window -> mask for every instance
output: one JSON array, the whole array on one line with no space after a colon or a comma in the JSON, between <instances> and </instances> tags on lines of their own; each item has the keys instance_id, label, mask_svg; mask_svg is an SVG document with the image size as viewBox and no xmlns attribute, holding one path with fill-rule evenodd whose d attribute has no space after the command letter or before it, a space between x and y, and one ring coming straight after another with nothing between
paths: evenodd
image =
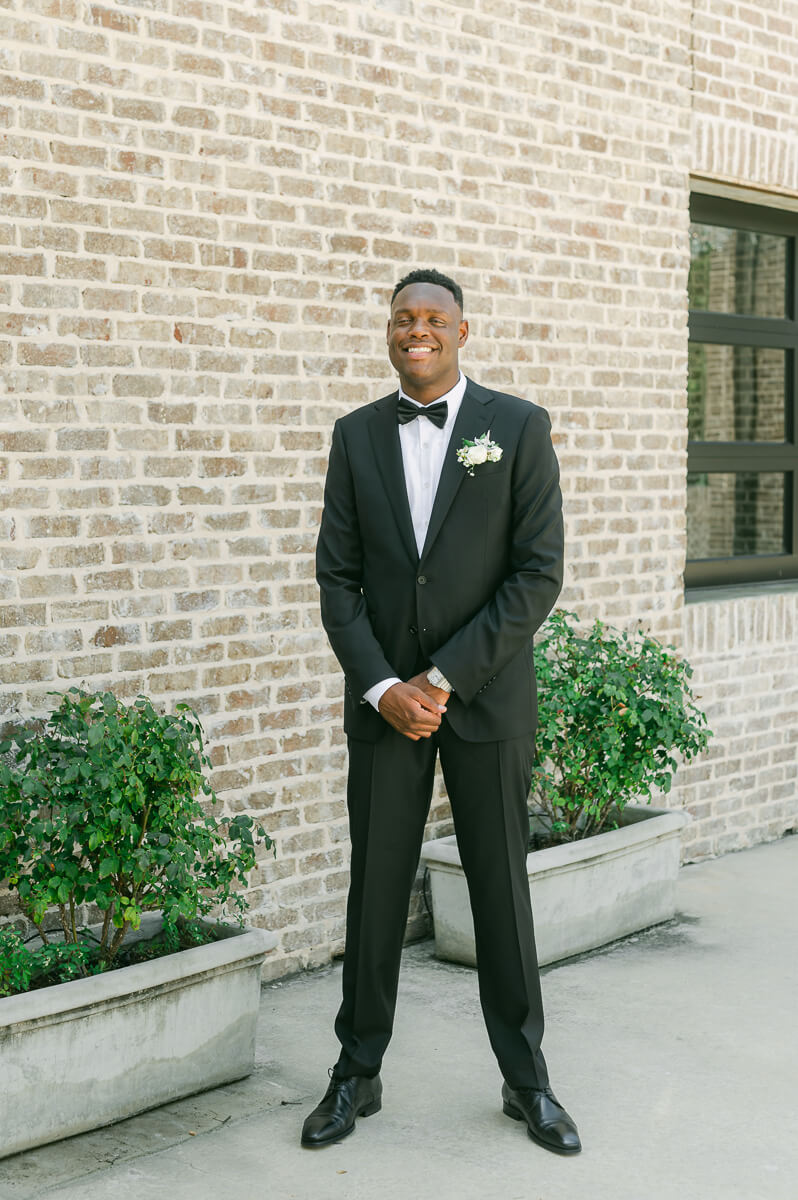
<instances>
[{"instance_id":1,"label":"window","mask_svg":"<svg viewBox=\"0 0 798 1200\"><path fill-rule=\"evenodd\" d=\"M796 417L798 354L795 254L798 215L700 194L691 198L691 263L689 277L687 548L686 586L690 587L798 577L798 454Z\"/></svg>"}]
</instances>

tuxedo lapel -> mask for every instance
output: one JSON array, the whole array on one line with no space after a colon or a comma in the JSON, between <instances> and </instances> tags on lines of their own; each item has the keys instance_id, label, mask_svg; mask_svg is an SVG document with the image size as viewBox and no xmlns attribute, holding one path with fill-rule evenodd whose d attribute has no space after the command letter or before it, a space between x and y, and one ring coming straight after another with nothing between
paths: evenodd
<instances>
[{"instance_id":1,"label":"tuxedo lapel","mask_svg":"<svg viewBox=\"0 0 798 1200\"><path fill-rule=\"evenodd\" d=\"M398 391L380 401L374 406L369 424L369 433L376 462L404 544L414 564L419 560L407 494L398 428L397 413Z\"/></svg>"},{"instance_id":2,"label":"tuxedo lapel","mask_svg":"<svg viewBox=\"0 0 798 1200\"><path fill-rule=\"evenodd\" d=\"M456 494L466 475L466 470L458 461L456 456L464 438L473 440L489 429L493 407L493 398L491 393L468 380L466 390L455 422L447 449L425 539L420 558L422 562L438 535Z\"/></svg>"}]
</instances>

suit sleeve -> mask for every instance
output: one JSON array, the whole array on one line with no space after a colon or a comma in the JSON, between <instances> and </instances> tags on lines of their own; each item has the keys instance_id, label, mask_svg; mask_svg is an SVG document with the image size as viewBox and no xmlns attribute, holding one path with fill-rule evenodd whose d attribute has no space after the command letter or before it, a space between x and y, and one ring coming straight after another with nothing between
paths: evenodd
<instances>
[{"instance_id":1,"label":"suit sleeve","mask_svg":"<svg viewBox=\"0 0 798 1200\"><path fill-rule=\"evenodd\" d=\"M431 656L433 662L453 684L456 694L466 706L529 641L551 611L562 586L563 560L563 524L558 462L551 441L549 417L542 409L533 409L524 425L512 471L512 519L510 572L491 599Z\"/></svg>"},{"instance_id":2,"label":"suit sleeve","mask_svg":"<svg viewBox=\"0 0 798 1200\"><path fill-rule=\"evenodd\" d=\"M362 589L362 548L355 493L345 442L338 422L334 427L324 496L324 504L316 552L316 576L320 589L322 622L333 650L344 672L353 699L360 700L373 685L398 674L386 658L371 626Z\"/></svg>"}]
</instances>

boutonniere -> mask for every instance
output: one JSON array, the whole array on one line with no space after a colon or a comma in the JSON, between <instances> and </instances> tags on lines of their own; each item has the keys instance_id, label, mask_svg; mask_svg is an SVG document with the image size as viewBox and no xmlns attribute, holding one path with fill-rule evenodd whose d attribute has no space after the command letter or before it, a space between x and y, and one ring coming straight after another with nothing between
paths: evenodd
<instances>
[{"instance_id":1,"label":"boutonniere","mask_svg":"<svg viewBox=\"0 0 798 1200\"><path fill-rule=\"evenodd\" d=\"M502 458L503 450L501 446L490 440L490 431L472 440L464 438L462 447L457 450L457 461L466 468L469 475L473 476L475 467L487 462L497 462Z\"/></svg>"}]
</instances>

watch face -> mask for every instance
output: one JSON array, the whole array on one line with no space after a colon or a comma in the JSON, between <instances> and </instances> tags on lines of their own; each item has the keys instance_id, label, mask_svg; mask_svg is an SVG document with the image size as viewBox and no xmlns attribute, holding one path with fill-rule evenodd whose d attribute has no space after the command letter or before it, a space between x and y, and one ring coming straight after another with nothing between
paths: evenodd
<instances>
[{"instance_id":1,"label":"watch face","mask_svg":"<svg viewBox=\"0 0 798 1200\"><path fill-rule=\"evenodd\" d=\"M444 690L451 690L447 680L438 668L432 668L427 674L428 681L432 684L432 686L441 688Z\"/></svg>"}]
</instances>

